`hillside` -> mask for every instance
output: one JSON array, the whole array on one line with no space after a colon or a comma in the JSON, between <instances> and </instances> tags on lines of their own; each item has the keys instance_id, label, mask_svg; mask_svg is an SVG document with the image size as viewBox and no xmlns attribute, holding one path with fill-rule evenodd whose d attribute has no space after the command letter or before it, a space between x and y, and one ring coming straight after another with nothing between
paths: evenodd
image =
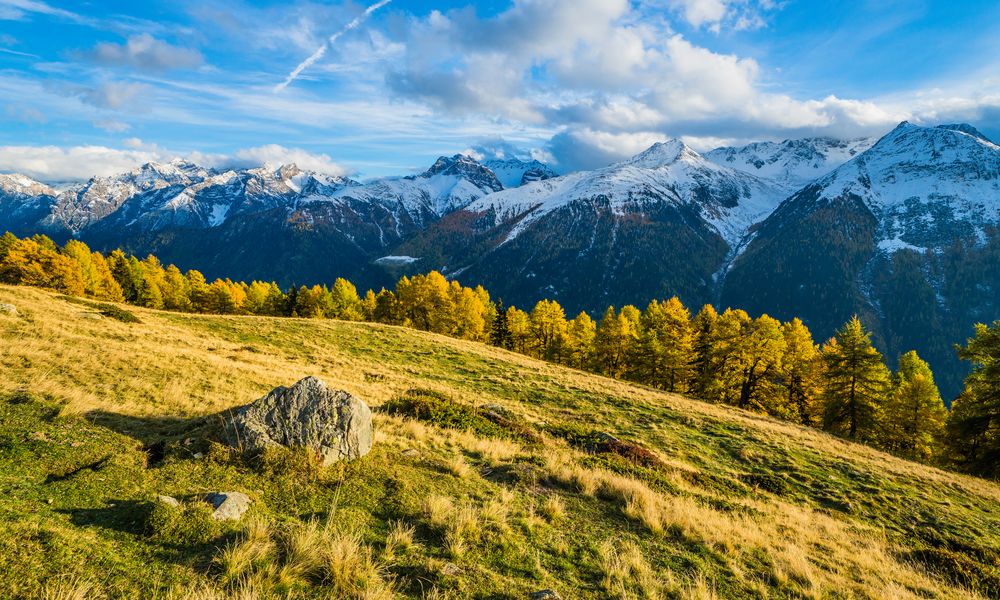
<instances>
[{"instance_id":1,"label":"hillside","mask_svg":"<svg viewBox=\"0 0 1000 600\"><path fill-rule=\"evenodd\" d=\"M289 592L310 597L457 597L522 598L547 587L567 598L644 597L968 597L1000 595L1000 486L900 460L805 428L548 364L490 347L395 327L332 321L183 315L128 307L140 323L99 317L93 304L30 288L2 287L0 302L16 305L20 316L0 315L0 404L0 554L9 560L0 575L0 597L37 597L41 591L91 590L89 597L283 597ZM249 461L207 443L218 414L311 374L362 397L376 408L376 446L370 455L345 467L321 471L299 454ZM182 498L215 490L242 490L256 500L244 532L190 530L151 519L152 501L160 493ZM446 402L467 431L391 416L379 408L407 395ZM648 448L656 456L648 462L581 450L579 439L599 432ZM318 536L336 539L340 567L323 578L310 571L308 554L289 551ZM516 427L500 432L478 425L476 405L498 404ZM248 553L253 540L285 548L279 557ZM334 523L329 529L301 525L313 516ZM248 556L217 550L228 543ZM239 580L255 563L253 580Z\"/></svg>"}]
</instances>

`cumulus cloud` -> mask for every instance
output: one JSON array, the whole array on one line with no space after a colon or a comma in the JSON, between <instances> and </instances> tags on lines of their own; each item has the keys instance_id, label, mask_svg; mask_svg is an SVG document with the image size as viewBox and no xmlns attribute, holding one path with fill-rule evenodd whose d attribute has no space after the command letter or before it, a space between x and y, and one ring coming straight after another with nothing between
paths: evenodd
<instances>
[{"instance_id":1,"label":"cumulus cloud","mask_svg":"<svg viewBox=\"0 0 1000 600\"><path fill-rule=\"evenodd\" d=\"M119 174L149 162L166 162L178 157L211 168L252 168L266 165L275 166L293 163L304 169L334 176L350 175L350 170L337 163L328 154L312 153L300 148L289 148L278 145L270 145L240 149L228 154L211 154L199 152L179 152L169 150L134 137L123 140L121 149L95 145L70 147L44 146L0 146L0 173L17 172L49 183L82 181L94 176L109 176Z\"/></svg>"},{"instance_id":2,"label":"cumulus cloud","mask_svg":"<svg viewBox=\"0 0 1000 600\"><path fill-rule=\"evenodd\" d=\"M237 150L230 156L223 156L208 160L211 166L242 168L258 167L263 165L274 166L293 164L304 170L317 172L333 176L343 176L351 174L350 170L335 162L329 155L321 153L313 153L300 148L289 148L275 144L261 146Z\"/></svg>"},{"instance_id":3,"label":"cumulus cloud","mask_svg":"<svg viewBox=\"0 0 1000 600\"><path fill-rule=\"evenodd\" d=\"M192 68L200 66L204 60L198 51L173 45L155 38L147 33L137 35L130 36L124 44L117 44L109 42L99 44L85 55L96 63L105 66L127 66L146 71L163 71L175 69Z\"/></svg>"}]
</instances>

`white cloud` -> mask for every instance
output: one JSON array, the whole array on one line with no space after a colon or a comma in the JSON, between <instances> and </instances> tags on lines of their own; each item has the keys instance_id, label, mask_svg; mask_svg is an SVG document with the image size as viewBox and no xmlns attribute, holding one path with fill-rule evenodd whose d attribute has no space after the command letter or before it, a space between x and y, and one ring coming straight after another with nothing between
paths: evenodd
<instances>
[{"instance_id":1,"label":"white cloud","mask_svg":"<svg viewBox=\"0 0 1000 600\"><path fill-rule=\"evenodd\" d=\"M128 66L142 70L155 71L197 67L202 64L203 58L198 51L173 45L155 38L147 33L130 36L125 44L117 44L108 42L99 44L85 55L98 64L109 66Z\"/></svg>"},{"instance_id":2,"label":"white cloud","mask_svg":"<svg viewBox=\"0 0 1000 600\"><path fill-rule=\"evenodd\" d=\"M717 26L727 14L728 10L727 4L722 0L671 0L671 4L682 13L687 22L695 28L699 28L707 24Z\"/></svg>"},{"instance_id":3,"label":"white cloud","mask_svg":"<svg viewBox=\"0 0 1000 600\"><path fill-rule=\"evenodd\" d=\"M230 156L218 157L210 161L212 166L224 166L240 168L247 168L265 165L276 166L288 164L294 164L303 170L314 171L334 176L342 176L350 174L350 170L335 162L329 155L313 153L299 148L289 148L275 144L266 145L238 150Z\"/></svg>"},{"instance_id":4,"label":"white cloud","mask_svg":"<svg viewBox=\"0 0 1000 600\"><path fill-rule=\"evenodd\" d=\"M137 138L128 138L122 141L123 149L103 146L77 146L64 148L55 146L0 146L0 173L16 172L47 182L83 181L93 176L110 176L125 172L148 162L165 162L179 157L207 167L218 168L249 168L267 165L275 166L294 163L303 169L336 176L350 174L350 170L333 161L329 155L312 153L302 149L271 145L240 149L230 154L210 154L198 152L178 152L165 149Z\"/></svg>"},{"instance_id":5,"label":"white cloud","mask_svg":"<svg viewBox=\"0 0 1000 600\"><path fill-rule=\"evenodd\" d=\"M118 110L145 104L145 100L152 90L151 86L145 84L132 82L116 82L112 81L99 84L94 87L79 86L74 88L70 88L72 95L78 96L82 101L95 107L113 110Z\"/></svg>"},{"instance_id":6,"label":"white cloud","mask_svg":"<svg viewBox=\"0 0 1000 600\"><path fill-rule=\"evenodd\" d=\"M85 22L87 19L76 13L55 7L47 3L40 0L0 0L0 19L9 20L21 20L26 18L33 13L58 17L77 22Z\"/></svg>"}]
</instances>

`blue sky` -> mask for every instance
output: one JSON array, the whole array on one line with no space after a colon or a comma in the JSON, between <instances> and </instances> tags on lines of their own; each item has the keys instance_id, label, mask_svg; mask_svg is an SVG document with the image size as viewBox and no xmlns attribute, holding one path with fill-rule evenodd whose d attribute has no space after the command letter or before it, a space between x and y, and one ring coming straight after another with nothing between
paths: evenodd
<instances>
[{"instance_id":1,"label":"blue sky","mask_svg":"<svg viewBox=\"0 0 1000 600\"><path fill-rule=\"evenodd\" d=\"M656 141L679 136L698 149L757 140L820 135L851 137L881 134L904 118L919 123L970 122L995 139L1000 138L1000 1L860 0L845 2L790 0L535 0L439 1L393 0L347 31L347 25L364 14L368 3L225 0L122 1L0 0L0 172L19 171L47 181L64 181L117 172L146 161L185 157L216 168L296 161L307 168L362 177L406 173L426 168L438 155L465 152L539 157L563 171L599 166L638 152ZM295 68L325 45L326 51L285 88L276 88Z\"/></svg>"}]
</instances>

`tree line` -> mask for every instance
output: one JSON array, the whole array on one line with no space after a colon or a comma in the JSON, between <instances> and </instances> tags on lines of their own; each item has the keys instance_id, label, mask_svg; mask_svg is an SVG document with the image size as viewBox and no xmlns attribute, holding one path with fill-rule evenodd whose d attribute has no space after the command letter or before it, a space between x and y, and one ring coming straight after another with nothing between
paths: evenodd
<instances>
[{"instance_id":1,"label":"tree line","mask_svg":"<svg viewBox=\"0 0 1000 600\"><path fill-rule=\"evenodd\" d=\"M957 351L974 366L961 395L947 410L928 364L912 351L900 356L896 372L890 371L859 319L854 317L823 344L817 344L807 326L798 318L783 323L765 314L754 318L741 309L727 309L721 313L708 304L694 314L676 298L651 302L642 310L633 306L609 307L597 322L583 311L570 319L556 300L540 300L529 312L494 301L483 287L469 288L436 272L400 279L393 290L368 291L363 295L346 279L337 279L332 286L294 286L284 291L274 282L209 281L195 269L183 273L173 265L164 267L154 255L141 260L117 249L105 256L74 239L61 247L43 235L20 239L9 233L0 238L0 282L44 287L75 295L157 309L216 314L243 314L366 321L404 326L485 343L560 364L793 421L916 460L950 466L992 477L1000 476L1000 323L976 326L976 335Z\"/></svg>"}]
</instances>

